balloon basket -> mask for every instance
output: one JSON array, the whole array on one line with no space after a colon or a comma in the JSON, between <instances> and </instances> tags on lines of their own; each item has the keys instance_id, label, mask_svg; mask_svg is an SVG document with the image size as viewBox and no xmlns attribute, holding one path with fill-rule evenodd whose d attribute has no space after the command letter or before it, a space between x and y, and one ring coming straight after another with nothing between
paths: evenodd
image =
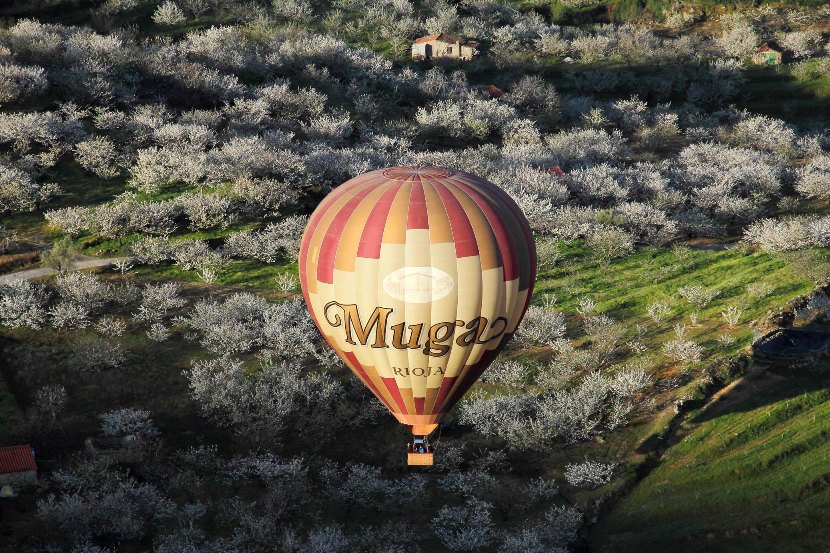
<instances>
[{"instance_id":1,"label":"balloon basket","mask_svg":"<svg viewBox=\"0 0 830 553\"><path fill-rule=\"evenodd\" d=\"M408 445L407 462L409 466L433 466L434 447L429 442L428 434L420 436L413 436L413 441Z\"/></svg>"},{"instance_id":2,"label":"balloon basket","mask_svg":"<svg viewBox=\"0 0 830 553\"><path fill-rule=\"evenodd\" d=\"M409 452L407 458L407 462L408 466L432 466L434 453L415 453Z\"/></svg>"}]
</instances>

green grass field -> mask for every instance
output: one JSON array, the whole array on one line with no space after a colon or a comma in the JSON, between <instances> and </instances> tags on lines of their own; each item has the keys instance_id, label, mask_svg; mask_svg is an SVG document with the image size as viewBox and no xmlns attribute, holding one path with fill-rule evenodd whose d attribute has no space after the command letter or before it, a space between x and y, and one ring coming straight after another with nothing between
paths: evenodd
<instances>
[{"instance_id":1,"label":"green grass field","mask_svg":"<svg viewBox=\"0 0 830 553\"><path fill-rule=\"evenodd\" d=\"M784 260L764 253L745 250L739 247L724 250L644 247L632 255L613 262L608 266L596 263L584 247L576 244L563 247L564 259L553 269L541 272L535 291L536 301L540 303L549 295L557 298L556 308L570 314L574 313L580 298L587 297L597 302L597 310L624 322L632 330L640 324L645 331L643 342L653 351L674 335L673 324L687 324L690 338L698 341L710 352L734 354L747 345L752 330L747 323L764 317L770 309L784 305L790 300L813 289L813 283L794 272L791 266ZM688 285L699 285L719 291L719 295L699 313L698 326L691 326L689 316L695 309L679 296L677 290ZM646 308L657 300L673 306L668 318L659 325L648 318ZM740 324L729 330L721 312L732 305L744 309ZM765 282L773 287L773 292L765 298L753 298L746 290L747 284ZM726 332L738 340L729 348L725 348L716 341L718 334Z\"/></svg>"},{"instance_id":2,"label":"green grass field","mask_svg":"<svg viewBox=\"0 0 830 553\"><path fill-rule=\"evenodd\" d=\"M671 0L598 0L591 2L583 2L581 6L574 2L564 2L560 0L513 0L512 4L521 9L533 9L550 15L553 20L561 23L578 24L601 20L633 21L644 18L662 19L675 2ZM824 0L739 0L735 1L711 0L696 0L689 2L683 2L682 5L707 14L738 11L762 4L775 7L797 6L816 7L824 4Z\"/></svg>"},{"instance_id":3,"label":"green grass field","mask_svg":"<svg viewBox=\"0 0 830 553\"><path fill-rule=\"evenodd\" d=\"M682 440L669 448L659 465L614 509L599 521L591 536L592 550L620 552L695 552L706 551L759 553L780 551L790 553L824 551L830 534L830 462L830 388L830 376L793 372L781 373L757 371L738 383L707 409L691 414L681 431Z\"/></svg>"}]
</instances>

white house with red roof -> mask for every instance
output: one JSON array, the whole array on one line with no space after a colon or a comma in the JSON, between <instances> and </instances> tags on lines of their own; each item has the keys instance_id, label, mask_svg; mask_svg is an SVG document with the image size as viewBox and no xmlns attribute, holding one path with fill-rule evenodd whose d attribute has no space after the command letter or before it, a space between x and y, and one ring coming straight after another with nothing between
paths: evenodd
<instances>
[{"instance_id":1,"label":"white house with red roof","mask_svg":"<svg viewBox=\"0 0 830 553\"><path fill-rule=\"evenodd\" d=\"M19 446L0 447L0 487L23 482L34 482L37 478L37 466L35 461L33 449L28 445L17 445Z\"/></svg>"},{"instance_id":2,"label":"white house with red roof","mask_svg":"<svg viewBox=\"0 0 830 553\"><path fill-rule=\"evenodd\" d=\"M422 37L415 40L412 46L412 60L436 59L440 58L449 59L455 59L467 61L472 59L477 53L479 44L475 41L470 39L440 33Z\"/></svg>"}]
</instances>

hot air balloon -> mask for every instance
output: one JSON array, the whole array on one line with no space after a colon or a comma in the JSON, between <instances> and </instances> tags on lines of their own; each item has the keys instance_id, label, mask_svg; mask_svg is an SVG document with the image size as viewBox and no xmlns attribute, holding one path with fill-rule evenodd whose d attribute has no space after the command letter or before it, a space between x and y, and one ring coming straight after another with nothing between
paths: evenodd
<instances>
[{"instance_id":1,"label":"hot air balloon","mask_svg":"<svg viewBox=\"0 0 830 553\"><path fill-rule=\"evenodd\" d=\"M530 302L536 269L535 246L527 220L515 202L499 187L470 173L436 166L401 166L372 171L349 180L332 191L313 212L303 236L299 258L299 273L305 301L317 327L335 352L402 424L410 426L414 438L408 454L409 464L432 465L432 449L427 436L437 428L441 420L497 356L514 333Z\"/></svg>"}]
</instances>

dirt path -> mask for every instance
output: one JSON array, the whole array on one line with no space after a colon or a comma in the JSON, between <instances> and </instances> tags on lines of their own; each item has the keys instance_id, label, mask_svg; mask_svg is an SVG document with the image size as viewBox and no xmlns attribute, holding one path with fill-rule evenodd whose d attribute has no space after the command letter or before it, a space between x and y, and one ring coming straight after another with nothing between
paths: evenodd
<instances>
[{"instance_id":1,"label":"dirt path","mask_svg":"<svg viewBox=\"0 0 830 553\"><path fill-rule=\"evenodd\" d=\"M57 272L51 268L41 267L0 275L0 284L5 284L17 280L30 280L51 275ZM125 257L105 258L100 258L84 257L75 262L73 270L80 270L94 268L106 267L120 260L129 259Z\"/></svg>"},{"instance_id":2,"label":"dirt path","mask_svg":"<svg viewBox=\"0 0 830 553\"><path fill-rule=\"evenodd\" d=\"M734 242L730 242L718 239L704 238L694 238L696 239L691 239L681 242L681 244L691 249L698 250L723 251L733 247L738 243Z\"/></svg>"}]
</instances>

